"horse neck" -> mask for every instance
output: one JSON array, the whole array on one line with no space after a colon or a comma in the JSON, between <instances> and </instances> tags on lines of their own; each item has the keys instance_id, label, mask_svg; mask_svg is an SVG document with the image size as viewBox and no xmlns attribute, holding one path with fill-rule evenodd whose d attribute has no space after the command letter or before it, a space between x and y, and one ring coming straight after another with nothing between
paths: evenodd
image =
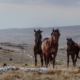
<instances>
[{"instance_id":1,"label":"horse neck","mask_svg":"<svg viewBox=\"0 0 80 80\"><path fill-rule=\"evenodd\" d=\"M53 40L54 39L50 38L50 46L53 44Z\"/></svg>"},{"instance_id":2,"label":"horse neck","mask_svg":"<svg viewBox=\"0 0 80 80\"><path fill-rule=\"evenodd\" d=\"M35 43L37 47L41 46L42 41L41 40L37 43L36 41Z\"/></svg>"},{"instance_id":3,"label":"horse neck","mask_svg":"<svg viewBox=\"0 0 80 80\"><path fill-rule=\"evenodd\" d=\"M49 40L50 42L50 46L58 46L58 42L54 43L53 39L51 38Z\"/></svg>"}]
</instances>

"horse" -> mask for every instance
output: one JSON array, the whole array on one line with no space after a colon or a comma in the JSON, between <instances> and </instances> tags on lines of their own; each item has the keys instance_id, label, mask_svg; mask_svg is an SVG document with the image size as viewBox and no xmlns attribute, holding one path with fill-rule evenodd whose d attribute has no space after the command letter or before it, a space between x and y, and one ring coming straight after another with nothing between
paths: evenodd
<instances>
[{"instance_id":1,"label":"horse","mask_svg":"<svg viewBox=\"0 0 80 80\"><path fill-rule=\"evenodd\" d=\"M79 48L80 51L80 41L78 44Z\"/></svg>"},{"instance_id":2,"label":"horse","mask_svg":"<svg viewBox=\"0 0 80 80\"><path fill-rule=\"evenodd\" d=\"M35 42L33 50L34 52L35 62L35 66L37 66L37 54L39 54L41 59L41 66L43 66L43 56L41 48L41 46L42 40L41 42L42 38L42 37L41 33L44 32L40 30L40 29L36 31L34 28L35 35L34 33L35 38Z\"/></svg>"},{"instance_id":3,"label":"horse","mask_svg":"<svg viewBox=\"0 0 80 80\"><path fill-rule=\"evenodd\" d=\"M72 38L67 38L67 69L69 66L69 55L71 55L72 60L74 68L76 66L77 58L79 58L80 60L79 53L79 47L77 43L72 40Z\"/></svg>"},{"instance_id":4,"label":"horse","mask_svg":"<svg viewBox=\"0 0 80 80\"><path fill-rule=\"evenodd\" d=\"M58 42L60 34L59 29L54 29L56 30L52 29L51 37L49 38L45 38L43 39L41 47L44 58L46 67L48 67L49 60L50 61L54 62L53 63L53 67L54 69L56 54L57 56L58 46Z\"/></svg>"}]
</instances>

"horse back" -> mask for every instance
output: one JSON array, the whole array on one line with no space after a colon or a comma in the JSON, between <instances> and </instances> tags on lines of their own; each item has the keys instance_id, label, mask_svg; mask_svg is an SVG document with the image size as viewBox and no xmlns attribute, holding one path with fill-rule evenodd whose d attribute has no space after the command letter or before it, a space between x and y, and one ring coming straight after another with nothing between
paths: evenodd
<instances>
[{"instance_id":1,"label":"horse back","mask_svg":"<svg viewBox=\"0 0 80 80\"><path fill-rule=\"evenodd\" d=\"M41 48L44 54L45 53L48 51L50 43L49 40L49 38L44 38L46 39L43 39L42 43Z\"/></svg>"},{"instance_id":2,"label":"horse back","mask_svg":"<svg viewBox=\"0 0 80 80\"><path fill-rule=\"evenodd\" d=\"M74 53L78 53L80 48L78 44L76 42L75 45L70 49L69 50L67 45L67 52L73 54Z\"/></svg>"},{"instance_id":3,"label":"horse back","mask_svg":"<svg viewBox=\"0 0 80 80\"><path fill-rule=\"evenodd\" d=\"M45 42L43 41L50 39L48 38L44 38L42 42Z\"/></svg>"}]
</instances>

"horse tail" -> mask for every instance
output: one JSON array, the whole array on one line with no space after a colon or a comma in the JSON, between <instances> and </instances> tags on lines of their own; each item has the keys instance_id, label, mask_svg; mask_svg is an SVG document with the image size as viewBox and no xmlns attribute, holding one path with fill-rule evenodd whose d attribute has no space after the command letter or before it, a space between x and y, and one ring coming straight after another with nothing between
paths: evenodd
<instances>
[{"instance_id":1,"label":"horse tail","mask_svg":"<svg viewBox=\"0 0 80 80\"><path fill-rule=\"evenodd\" d=\"M78 57L79 60L80 58L78 55L75 59L75 63L76 62Z\"/></svg>"},{"instance_id":2,"label":"horse tail","mask_svg":"<svg viewBox=\"0 0 80 80\"><path fill-rule=\"evenodd\" d=\"M80 59L79 53L78 51L77 58Z\"/></svg>"}]
</instances>

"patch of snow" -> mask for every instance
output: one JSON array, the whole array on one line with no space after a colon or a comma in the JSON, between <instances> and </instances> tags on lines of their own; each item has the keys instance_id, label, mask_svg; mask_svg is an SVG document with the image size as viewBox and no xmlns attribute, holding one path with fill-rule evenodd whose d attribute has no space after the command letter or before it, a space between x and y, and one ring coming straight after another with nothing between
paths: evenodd
<instances>
[{"instance_id":1,"label":"patch of snow","mask_svg":"<svg viewBox=\"0 0 80 80\"><path fill-rule=\"evenodd\" d=\"M32 58L34 57L28 54L25 54L28 56Z\"/></svg>"},{"instance_id":2,"label":"patch of snow","mask_svg":"<svg viewBox=\"0 0 80 80\"><path fill-rule=\"evenodd\" d=\"M80 67L80 64L77 64L77 67Z\"/></svg>"},{"instance_id":3,"label":"patch of snow","mask_svg":"<svg viewBox=\"0 0 80 80\"><path fill-rule=\"evenodd\" d=\"M14 66L5 66L7 67L0 68L0 72L1 72L9 70L15 70L17 68Z\"/></svg>"},{"instance_id":4,"label":"patch of snow","mask_svg":"<svg viewBox=\"0 0 80 80\"><path fill-rule=\"evenodd\" d=\"M42 67L43 68L39 68L39 72L47 72L48 70L48 68Z\"/></svg>"},{"instance_id":5,"label":"patch of snow","mask_svg":"<svg viewBox=\"0 0 80 80\"><path fill-rule=\"evenodd\" d=\"M3 73L4 71L7 71L7 70L22 70L22 71L26 71L27 73L28 71L37 71L37 72L45 73L50 70L48 68L42 67L41 68L24 68L24 67L21 67L21 68L15 67L15 66L5 66L5 67L0 68L0 73ZM63 68L63 69L59 69L59 70L61 70L61 71L78 71L77 67L76 69L73 69L73 68L71 69L71 68ZM52 69L54 72L56 69ZM57 70L58 70L58 69Z\"/></svg>"},{"instance_id":6,"label":"patch of snow","mask_svg":"<svg viewBox=\"0 0 80 80\"><path fill-rule=\"evenodd\" d=\"M45 72L49 69L46 68L20 68L20 70L27 71L34 71Z\"/></svg>"}]
</instances>

